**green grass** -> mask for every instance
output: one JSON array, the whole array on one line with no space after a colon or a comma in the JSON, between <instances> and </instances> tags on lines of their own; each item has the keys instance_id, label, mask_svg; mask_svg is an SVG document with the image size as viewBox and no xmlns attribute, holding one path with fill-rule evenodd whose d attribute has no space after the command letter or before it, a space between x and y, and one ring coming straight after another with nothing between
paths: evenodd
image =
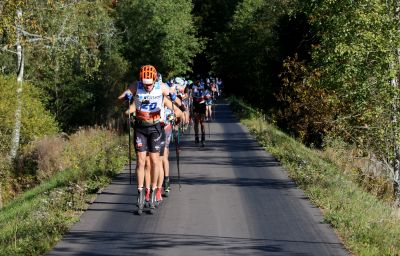
<instances>
[{"instance_id":1,"label":"green grass","mask_svg":"<svg viewBox=\"0 0 400 256\"><path fill-rule=\"evenodd\" d=\"M245 124L263 147L276 157L288 171L291 178L302 188L313 203L322 209L325 221L335 229L347 248L356 255L400 255L400 209L386 202L381 201L374 196L366 192L352 180L351 176L347 174L331 162L324 160L319 152L306 147L291 137L282 132L274 126L264 121L260 112L252 109L236 98L230 98L231 105L243 124Z\"/></svg>"},{"instance_id":2,"label":"green grass","mask_svg":"<svg viewBox=\"0 0 400 256\"><path fill-rule=\"evenodd\" d=\"M126 151L120 138L106 131L87 131L80 134L75 138L71 138L63 156L68 158L71 164L69 168L58 172L34 188L25 192L4 206L0 213L0 255L42 255L52 248L73 223L79 220L79 216L88 206L87 202L93 197L93 193L110 182L111 178L122 169L127 160Z\"/></svg>"}]
</instances>

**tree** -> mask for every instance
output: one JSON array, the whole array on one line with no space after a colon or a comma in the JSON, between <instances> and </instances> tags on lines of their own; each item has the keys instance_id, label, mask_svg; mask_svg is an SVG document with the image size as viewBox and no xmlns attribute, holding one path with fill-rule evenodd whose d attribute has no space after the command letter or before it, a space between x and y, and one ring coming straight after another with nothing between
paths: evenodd
<instances>
[{"instance_id":1,"label":"tree","mask_svg":"<svg viewBox=\"0 0 400 256\"><path fill-rule=\"evenodd\" d=\"M125 43L127 55L132 66L133 73L136 74L141 65L148 64L155 65L158 70L166 77L170 77L190 71L193 57L202 50L202 42L196 37L196 33L191 14L192 8L191 2L186 0L167 0L163 1L149 0L144 1L134 0L128 0L119 3L117 8L120 16L120 22L126 33Z\"/></svg>"},{"instance_id":2,"label":"tree","mask_svg":"<svg viewBox=\"0 0 400 256\"><path fill-rule=\"evenodd\" d=\"M22 45L25 50L25 57L30 64L26 69L26 78L31 80L46 92L44 100L64 129L71 129L71 124L77 126L86 123L75 115L82 109L93 105L94 98L95 88L90 86L99 74L100 67L109 61L116 61L122 71L118 71L117 80L127 69L127 65L119 54L120 48L119 33L114 24L113 10L109 8L108 1L84 1L71 0L67 1L29 1L20 3L18 7L22 9L24 14L22 37ZM12 42L13 38L7 33L3 33L3 41ZM12 31L14 27L10 24L5 31ZM13 46L8 43L3 48ZM3 63L5 67L10 63ZM109 74L112 78L116 74Z\"/></svg>"},{"instance_id":3,"label":"tree","mask_svg":"<svg viewBox=\"0 0 400 256\"><path fill-rule=\"evenodd\" d=\"M225 88L235 94L244 96L248 101L253 103L258 107L268 109L275 105L275 99L273 95L276 91L275 87L278 80L279 70L286 56L280 56L278 43L279 37L276 27L282 16L287 14L291 9L291 5L290 1L271 1L267 2L260 0L246 0L238 4L232 21L227 32L220 35L217 39L218 43L222 48L218 50L218 55L216 58L217 73L221 74L224 78L225 83L230 85Z\"/></svg>"},{"instance_id":4,"label":"tree","mask_svg":"<svg viewBox=\"0 0 400 256\"><path fill-rule=\"evenodd\" d=\"M301 1L303 9L307 14L312 25L320 39L320 44L314 45L312 57L313 61L312 66L319 69L321 73L320 87L328 90L331 94L335 94L344 106L335 121L339 132L343 134L347 134L346 139L368 152L372 152L383 162L387 163L390 170L390 163L396 163L398 156L397 143L398 139L396 116L396 108L399 89L396 84L399 66L397 50L399 43L398 19L395 15L396 3L377 1L334 1L330 2L318 1Z\"/></svg>"}]
</instances>

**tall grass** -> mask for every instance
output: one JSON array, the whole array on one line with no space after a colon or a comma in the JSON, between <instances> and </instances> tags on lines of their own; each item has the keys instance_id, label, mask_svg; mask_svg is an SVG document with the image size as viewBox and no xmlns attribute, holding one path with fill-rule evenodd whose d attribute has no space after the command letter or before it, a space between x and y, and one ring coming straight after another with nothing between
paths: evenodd
<instances>
[{"instance_id":1,"label":"tall grass","mask_svg":"<svg viewBox=\"0 0 400 256\"><path fill-rule=\"evenodd\" d=\"M369 193L355 182L352 175L344 171L333 161L327 161L325 156L319 151L308 148L291 137L283 133L273 125L265 121L261 113L253 109L237 99L231 98L231 106L240 118L242 123L246 125L262 146L277 158L288 171L290 176L305 192L313 203L322 209L325 221L334 227L347 248L356 255L400 255L400 223L399 208L394 205L384 201Z\"/></svg>"},{"instance_id":2,"label":"tall grass","mask_svg":"<svg viewBox=\"0 0 400 256\"><path fill-rule=\"evenodd\" d=\"M27 164L21 166L25 168L36 166L36 186L32 189L26 191L5 205L0 213L0 255L41 255L48 251L70 226L74 222L78 220L79 216L87 207L87 202L93 192L106 185L115 174L122 169L127 160L125 147L126 143L119 137L109 131L98 129L82 130L66 139L58 137L48 138L32 146L25 154Z\"/></svg>"}]
</instances>

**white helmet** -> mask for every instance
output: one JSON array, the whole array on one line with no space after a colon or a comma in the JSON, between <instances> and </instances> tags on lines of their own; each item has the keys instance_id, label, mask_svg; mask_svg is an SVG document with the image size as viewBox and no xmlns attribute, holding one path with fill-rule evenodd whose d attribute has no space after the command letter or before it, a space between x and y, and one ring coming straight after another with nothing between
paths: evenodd
<instances>
[{"instance_id":1,"label":"white helmet","mask_svg":"<svg viewBox=\"0 0 400 256\"><path fill-rule=\"evenodd\" d=\"M184 80L182 78L178 77L176 77L174 83L182 86L184 85Z\"/></svg>"}]
</instances>

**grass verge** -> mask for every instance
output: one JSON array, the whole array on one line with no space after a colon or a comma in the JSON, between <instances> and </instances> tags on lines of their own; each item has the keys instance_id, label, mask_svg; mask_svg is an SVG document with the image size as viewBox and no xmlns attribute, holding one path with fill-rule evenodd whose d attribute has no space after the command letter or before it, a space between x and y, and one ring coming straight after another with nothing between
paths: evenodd
<instances>
[{"instance_id":1,"label":"grass verge","mask_svg":"<svg viewBox=\"0 0 400 256\"><path fill-rule=\"evenodd\" d=\"M127 160L126 151L122 139L109 131L98 129L81 130L69 138L64 148L62 156L68 163L68 168L59 171L39 184L34 188L23 193L3 207L0 213L0 255L42 255L52 248L73 223L78 220L81 213L87 208L88 202L95 194L98 189L105 186L123 167Z\"/></svg>"},{"instance_id":2,"label":"grass verge","mask_svg":"<svg viewBox=\"0 0 400 256\"><path fill-rule=\"evenodd\" d=\"M399 208L386 202L379 200L374 196L366 192L352 180L351 176L345 173L336 165L329 161L324 160L319 151L310 149L282 132L274 126L266 122L260 111L255 110L236 98L231 98L230 101L232 109L264 148L276 157L288 171L291 178L302 188L313 203L322 209L325 221L333 226L349 250L356 255L400 255L400 212Z\"/></svg>"}]
</instances>

